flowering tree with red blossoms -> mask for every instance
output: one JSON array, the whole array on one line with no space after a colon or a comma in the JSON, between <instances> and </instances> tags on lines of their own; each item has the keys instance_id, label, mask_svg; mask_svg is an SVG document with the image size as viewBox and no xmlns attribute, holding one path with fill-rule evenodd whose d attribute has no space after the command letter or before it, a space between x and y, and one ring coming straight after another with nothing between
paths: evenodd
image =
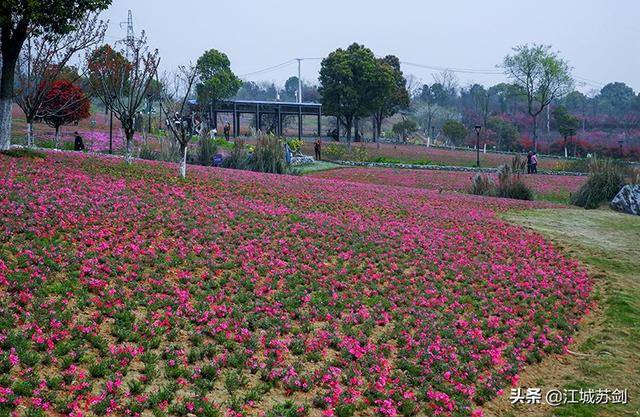
<instances>
[{"instance_id":1,"label":"flowering tree with red blossoms","mask_svg":"<svg viewBox=\"0 0 640 417\"><path fill-rule=\"evenodd\" d=\"M43 120L56 131L55 138L56 147L58 147L60 142L60 127L81 120L90 116L90 101L81 88L66 80L59 80L54 82L48 93L41 109L41 113L44 114Z\"/></svg>"}]
</instances>

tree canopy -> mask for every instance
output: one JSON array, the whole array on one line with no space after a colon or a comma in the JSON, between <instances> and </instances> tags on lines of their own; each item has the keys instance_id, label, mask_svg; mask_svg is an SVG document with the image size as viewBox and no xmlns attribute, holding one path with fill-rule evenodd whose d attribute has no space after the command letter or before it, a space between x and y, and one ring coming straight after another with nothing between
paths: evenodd
<instances>
[{"instance_id":1,"label":"tree canopy","mask_svg":"<svg viewBox=\"0 0 640 417\"><path fill-rule=\"evenodd\" d=\"M235 95L242 85L242 81L234 74L230 67L230 61L227 55L215 49L212 49L205 52L198 60L196 66L197 72L200 82L196 84L196 90L199 101L203 102L226 99Z\"/></svg>"},{"instance_id":2,"label":"tree canopy","mask_svg":"<svg viewBox=\"0 0 640 417\"><path fill-rule=\"evenodd\" d=\"M59 127L90 117L90 101L81 88L66 80L57 80L48 92L42 106L43 120L49 125L56 129L56 143L58 140Z\"/></svg>"},{"instance_id":3,"label":"tree canopy","mask_svg":"<svg viewBox=\"0 0 640 417\"><path fill-rule=\"evenodd\" d=\"M379 91L379 95L377 104L377 108L374 115L376 124L375 129L375 136L381 135L381 127L384 119L395 114L400 110L408 108L410 104L410 97L407 88L407 82L401 69L399 57L389 55L378 60L378 64L380 67L379 74L383 77L387 77L391 74L393 83L390 87L385 80L381 80L378 84L382 91Z\"/></svg>"},{"instance_id":4,"label":"tree canopy","mask_svg":"<svg viewBox=\"0 0 640 417\"><path fill-rule=\"evenodd\" d=\"M536 149L537 139L537 131L536 120L538 115L554 100L560 98L572 90L573 80L570 73L570 68L567 62L559 57L558 53L552 51L550 45L526 45L515 46L513 55L507 55L502 62L506 74L519 89L521 94L527 98L527 110L533 121L533 145Z\"/></svg>"},{"instance_id":5,"label":"tree canopy","mask_svg":"<svg viewBox=\"0 0 640 417\"><path fill-rule=\"evenodd\" d=\"M320 91L325 113L339 117L347 129L347 136L349 143L351 138L351 129L355 118L369 116L379 109L382 103L381 99L388 96L395 87L393 69L388 65L381 65L371 50L362 45L355 43L345 49L337 49L322 61L320 73Z\"/></svg>"},{"instance_id":6,"label":"tree canopy","mask_svg":"<svg viewBox=\"0 0 640 417\"><path fill-rule=\"evenodd\" d=\"M442 131L445 136L456 146L462 144L468 133L467 129L464 124L458 121L454 120L446 120L442 127Z\"/></svg>"}]
</instances>

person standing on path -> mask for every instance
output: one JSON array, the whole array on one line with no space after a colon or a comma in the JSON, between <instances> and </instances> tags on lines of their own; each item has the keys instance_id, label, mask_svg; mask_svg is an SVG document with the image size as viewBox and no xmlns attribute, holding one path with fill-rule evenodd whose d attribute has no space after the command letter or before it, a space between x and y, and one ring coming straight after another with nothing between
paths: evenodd
<instances>
[{"instance_id":1,"label":"person standing on path","mask_svg":"<svg viewBox=\"0 0 640 417\"><path fill-rule=\"evenodd\" d=\"M73 133L75 134L74 146L74 150L77 151L83 151L86 149L85 148L82 137L81 137L77 131Z\"/></svg>"},{"instance_id":2,"label":"person standing on path","mask_svg":"<svg viewBox=\"0 0 640 417\"><path fill-rule=\"evenodd\" d=\"M321 150L322 144L320 139L319 139L314 143L315 157L316 161L321 161Z\"/></svg>"},{"instance_id":3,"label":"person standing on path","mask_svg":"<svg viewBox=\"0 0 640 417\"><path fill-rule=\"evenodd\" d=\"M535 152L533 152L531 159L531 170L533 174L537 174L537 168L538 162L537 153Z\"/></svg>"},{"instance_id":4,"label":"person standing on path","mask_svg":"<svg viewBox=\"0 0 640 417\"><path fill-rule=\"evenodd\" d=\"M532 162L533 152L531 151L530 150L527 154L527 174L531 174L532 172Z\"/></svg>"}]
</instances>

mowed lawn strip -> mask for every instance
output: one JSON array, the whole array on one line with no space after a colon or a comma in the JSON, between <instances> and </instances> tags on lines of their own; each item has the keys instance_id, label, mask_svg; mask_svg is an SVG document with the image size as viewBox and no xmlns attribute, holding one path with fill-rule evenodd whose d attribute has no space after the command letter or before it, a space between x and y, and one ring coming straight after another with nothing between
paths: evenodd
<instances>
[{"instance_id":1,"label":"mowed lawn strip","mask_svg":"<svg viewBox=\"0 0 640 417\"><path fill-rule=\"evenodd\" d=\"M551 240L570 257L576 258L588 267L590 274L595 280L595 297L597 305L592 316L582 324L574 345L568 348L576 352L568 356L548 358L540 364L525 371L520 386L568 389L628 389L629 405L567 405L556 408L537 406L524 406L514 407L509 404L507 392L488 406L489 415L512 416L639 416L640 409L640 217L622 214L605 209L587 211L580 209L545 209L506 213L501 216L514 224L523 225L542 234Z\"/></svg>"}]
</instances>

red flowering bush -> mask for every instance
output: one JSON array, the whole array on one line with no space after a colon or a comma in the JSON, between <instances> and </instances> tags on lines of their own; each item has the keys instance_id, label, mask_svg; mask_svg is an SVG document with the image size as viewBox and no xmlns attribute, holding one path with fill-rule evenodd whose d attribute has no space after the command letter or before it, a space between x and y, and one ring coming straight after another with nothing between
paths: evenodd
<instances>
[{"instance_id":1,"label":"red flowering bush","mask_svg":"<svg viewBox=\"0 0 640 417\"><path fill-rule=\"evenodd\" d=\"M176 180L173 165L146 162L127 167L115 159L48 154L45 160L0 156L0 284L0 416L15 412L33 415L139 415L143 412L179 416L255 415L278 416L377 414L480 415L477 407L517 380L522 368L551 352L562 352L589 306L590 281L577 263L563 257L541 237L497 219L496 210L535 207L534 203L445 194L423 190L198 167L187 180Z\"/></svg>"}]
</instances>

